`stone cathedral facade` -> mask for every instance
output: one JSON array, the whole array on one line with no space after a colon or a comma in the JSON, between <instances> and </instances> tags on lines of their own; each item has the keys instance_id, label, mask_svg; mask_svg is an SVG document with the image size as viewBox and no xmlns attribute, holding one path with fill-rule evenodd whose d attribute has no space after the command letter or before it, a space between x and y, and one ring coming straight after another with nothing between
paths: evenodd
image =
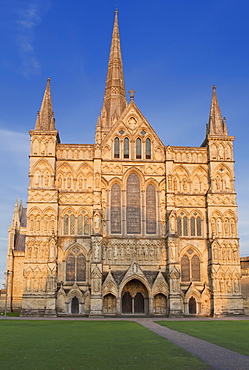
<instances>
[{"instance_id":1,"label":"stone cathedral facade","mask_svg":"<svg viewBox=\"0 0 249 370\"><path fill-rule=\"evenodd\" d=\"M214 86L210 114L204 143L199 147L187 147L165 146L134 102L134 91L130 91L130 102L126 98L118 25L118 15L116 11L113 31L103 105L96 125L95 144L65 144L60 142L59 134L55 127L49 78L34 129L30 131L31 140L28 197L27 208L16 202L12 225L9 229L9 240L7 260L8 280L7 303L9 309L21 311L22 315L129 315L140 314L178 316L183 314L216 315L243 314L243 302L241 293L239 241L237 231L237 211L234 181L233 136L228 135L225 119L222 118Z\"/></svg>"}]
</instances>

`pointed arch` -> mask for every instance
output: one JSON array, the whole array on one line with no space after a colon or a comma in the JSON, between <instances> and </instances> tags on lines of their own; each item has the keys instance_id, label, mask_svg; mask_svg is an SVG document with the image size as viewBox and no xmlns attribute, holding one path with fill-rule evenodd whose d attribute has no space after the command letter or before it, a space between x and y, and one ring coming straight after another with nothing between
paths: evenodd
<instances>
[{"instance_id":1,"label":"pointed arch","mask_svg":"<svg viewBox=\"0 0 249 370\"><path fill-rule=\"evenodd\" d=\"M126 210L127 230L127 234L140 234L141 232L141 201L140 196L141 198L140 187L141 187L139 178L136 173L132 172L127 179L127 183L126 202Z\"/></svg>"}]
</instances>

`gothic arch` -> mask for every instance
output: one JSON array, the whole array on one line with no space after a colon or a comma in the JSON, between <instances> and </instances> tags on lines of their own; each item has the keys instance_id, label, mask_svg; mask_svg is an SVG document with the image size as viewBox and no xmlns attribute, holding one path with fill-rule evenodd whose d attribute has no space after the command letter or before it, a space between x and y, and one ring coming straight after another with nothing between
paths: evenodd
<instances>
[{"instance_id":1,"label":"gothic arch","mask_svg":"<svg viewBox=\"0 0 249 370\"><path fill-rule=\"evenodd\" d=\"M127 283L128 283L133 280L137 280L141 282L145 287L147 289L148 297L148 298L152 298L151 289L149 284L146 278L136 274L137 273L135 273L130 276L123 279L120 284L119 287L119 297L121 297L123 290Z\"/></svg>"}]
</instances>

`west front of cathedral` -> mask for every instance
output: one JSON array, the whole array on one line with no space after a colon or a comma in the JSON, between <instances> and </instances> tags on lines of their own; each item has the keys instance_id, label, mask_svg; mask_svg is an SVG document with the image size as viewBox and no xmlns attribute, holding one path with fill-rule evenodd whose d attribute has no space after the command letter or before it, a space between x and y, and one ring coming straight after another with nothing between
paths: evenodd
<instances>
[{"instance_id":1,"label":"west front of cathedral","mask_svg":"<svg viewBox=\"0 0 249 370\"><path fill-rule=\"evenodd\" d=\"M9 239L7 261L8 280L6 301L8 310L21 311L22 316L31 315L49 316L62 315L159 315L170 316L195 315L220 315L243 314L239 244L237 229L237 208L234 181L233 136L229 136L218 104L215 86L213 90L209 121L205 140L200 147L185 147L165 146L147 121L134 102L134 91L130 91L130 102L126 100L118 24L118 15L116 11L114 23L103 106L97 121L94 144L62 144L55 126L50 91L49 78L34 129L30 131L31 141L28 196L27 208L16 202L12 225L9 229Z\"/></svg>"}]
</instances>

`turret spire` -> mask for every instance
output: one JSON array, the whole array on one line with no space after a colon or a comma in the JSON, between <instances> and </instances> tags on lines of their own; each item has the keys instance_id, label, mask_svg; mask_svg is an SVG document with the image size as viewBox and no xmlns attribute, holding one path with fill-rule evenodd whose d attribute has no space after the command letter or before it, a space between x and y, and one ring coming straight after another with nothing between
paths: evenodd
<instances>
[{"instance_id":1,"label":"turret spire","mask_svg":"<svg viewBox=\"0 0 249 370\"><path fill-rule=\"evenodd\" d=\"M35 130L47 131L51 131L55 130L54 117L54 115L52 107L52 102L50 90L50 78L48 78L46 87L40 111L38 113L35 128Z\"/></svg>"},{"instance_id":2,"label":"turret spire","mask_svg":"<svg viewBox=\"0 0 249 370\"><path fill-rule=\"evenodd\" d=\"M214 86L211 88L213 89L211 105L210 112L207 134L212 135L219 135L217 136L223 135L221 136L227 135L226 120L224 119L223 121L216 93L216 87Z\"/></svg>"},{"instance_id":3,"label":"turret spire","mask_svg":"<svg viewBox=\"0 0 249 370\"><path fill-rule=\"evenodd\" d=\"M127 104L125 90L124 81L124 77L120 45L120 41L118 25L118 10L115 11L114 26L112 36L112 40L111 44L106 83L103 106L101 111L102 125L103 128L111 127L114 119L118 119L125 108Z\"/></svg>"}]
</instances>

